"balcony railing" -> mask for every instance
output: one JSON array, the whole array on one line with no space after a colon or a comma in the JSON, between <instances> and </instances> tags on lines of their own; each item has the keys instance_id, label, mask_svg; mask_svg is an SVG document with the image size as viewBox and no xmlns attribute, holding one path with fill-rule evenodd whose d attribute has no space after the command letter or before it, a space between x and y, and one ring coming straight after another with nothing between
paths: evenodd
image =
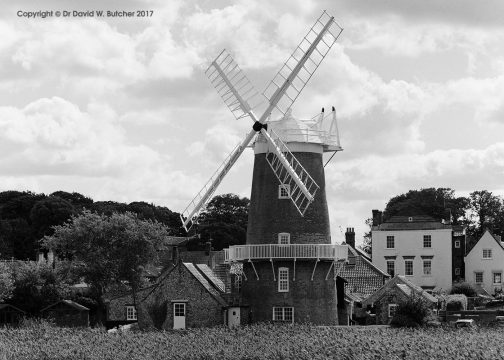
<instances>
[{"instance_id":1,"label":"balcony railing","mask_svg":"<svg viewBox=\"0 0 504 360\"><path fill-rule=\"evenodd\" d=\"M347 245L319 244L291 244L287 245L275 244L261 244L257 245L244 245L232 246L228 249L224 249L225 253L225 262L267 259L299 259L338 260L346 260L348 255L348 249Z\"/></svg>"}]
</instances>

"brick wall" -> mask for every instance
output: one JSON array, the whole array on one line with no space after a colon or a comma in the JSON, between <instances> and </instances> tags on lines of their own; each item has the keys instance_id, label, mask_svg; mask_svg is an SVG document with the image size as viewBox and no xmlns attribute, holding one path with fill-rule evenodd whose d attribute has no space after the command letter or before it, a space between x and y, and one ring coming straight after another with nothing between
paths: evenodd
<instances>
[{"instance_id":1,"label":"brick wall","mask_svg":"<svg viewBox=\"0 0 504 360\"><path fill-rule=\"evenodd\" d=\"M186 328L222 325L224 317L222 306L183 265L179 265L167 271L160 276L160 282L156 285L143 290L138 293L137 300L138 320L140 327L144 328L173 329L173 300L178 300L186 302ZM107 321L126 321L125 305L133 305L132 296L128 295L110 300L107 308Z\"/></svg>"},{"instance_id":2,"label":"brick wall","mask_svg":"<svg viewBox=\"0 0 504 360\"><path fill-rule=\"evenodd\" d=\"M294 154L320 187L315 196L315 200L309 206L303 217L299 213L290 199L278 199L278 190L279 182L266 160L265 154L255 154L252 187L247 230L247 244L278 243L278 233L287 232L291 234L291 243L297 244L304 243L316 243L327 244L331 243L328 210L325 191L325 179L322 154L297 152Z\"/></svg>"},{"instance_id":3,"label":"brick wall","mask_svg":"<svg viewBox=\"0 0 504 360\"><path fill-rule=\"evenodd\" d=\"M295 280L293 280L294 272L293 261L275 261L274 265L276 281L274 281L272 268L270 261L253 262L259 276L258 281L250 263L244 263L244 269L247 279L243 281L241 296L242 305L250 305L252 322L266 321L272 321L272 307L277 306L294 307L294 320L299 323L308 322L321 325L338 325L337 308L336 283L331 272L327 281L325 278L329 270L330 262L320 261L317 265L313 281L310 278L316 261L308 261L296 260ZM289 267L289 292L278 292L278 271L279 267Z\"/></svg>"}]
</instances>

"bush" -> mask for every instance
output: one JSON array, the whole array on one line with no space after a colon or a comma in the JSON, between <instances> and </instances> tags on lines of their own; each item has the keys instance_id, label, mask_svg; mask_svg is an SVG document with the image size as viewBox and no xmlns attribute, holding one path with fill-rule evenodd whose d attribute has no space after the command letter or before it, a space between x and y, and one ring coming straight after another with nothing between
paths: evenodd
<instances>
[{"instance_id":1,"label":"bush","mask_svg":"<svg viewBox=\"0 0 504 360\"><path fill-rule=\"evenodd\" d=\"M472 287L469 283L463 282L455 284L454 284L450 292L450 294L462 294L468 297L476 297L477 293L474 287Z\"/></svg>"},{"instance_id":2,"label":"bush","mask_svg":"<svg viewBox=\"0 0 504 360\"><path fill-rule=\"evenodd\" d=\"M427 321L432 319L432 311L428 302L418 294L412 293L412 295L405 301L399 303L394 316L392 319L390 324L396 327L416 327L424 325Z\"/></svg>"},{"instance_id":3,"label":"bush","mask_svg":"<svg viewBox=\"0 0 504 360\"><path fill-rule=\"evenodd\" d=\"M449 311L457 311L466 310L467 308L467 298L465 295L461 294L456 294L454 295L448 295L447 297L446 310Z\"/></svg>"}]
</instances>

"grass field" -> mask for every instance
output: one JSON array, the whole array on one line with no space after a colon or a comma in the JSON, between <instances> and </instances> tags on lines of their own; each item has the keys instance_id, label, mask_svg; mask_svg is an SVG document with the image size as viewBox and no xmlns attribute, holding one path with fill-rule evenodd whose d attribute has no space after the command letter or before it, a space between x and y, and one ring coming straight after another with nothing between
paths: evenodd
<instances>
[{"instance_id":1,"label":"grass field","mask_svg":"<svg viewBox=\"0 0 504 360\"><path fill-rule=\"evenodd\" d=\"M0 360L11 359L199 359L379 359L504 359L504 349L503 342L504 328L461 328L397 329L385 327L318 327L306 325L284 326L265 324L244 327L232 330L226 328L198 329L179 331L155 332L134 332L110 334L98 329L65 329L53 327L43 323L25 328L0 330Z\"/></svg>"}]
</instances>

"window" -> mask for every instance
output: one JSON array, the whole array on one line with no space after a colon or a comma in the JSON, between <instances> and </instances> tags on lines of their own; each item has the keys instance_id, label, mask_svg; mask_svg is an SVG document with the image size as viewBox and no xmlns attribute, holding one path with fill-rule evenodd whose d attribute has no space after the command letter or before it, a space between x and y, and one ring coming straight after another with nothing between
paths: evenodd
<instances>
[{"instance_id":1,"label":"window","mask_svg":"<svg viewBox=\"0 0 504 360\"><path fill-rule=\"evenodd\" d=\"M174 303L174 316L185 316L185 303Z\"/></svg>"},{"instance_id":2,"label":"window","mask_svg":"<svg viewBox=\"0 0 504 360\"><path fill-rule=\"evenodd\" d=\"M492 249L483 249L483 259L491 259L492 257Z\"/></svg>"},{"instance_id":3,"label":"window","mask_svg":"<svg viewBox=\"0 0 504 360\"><path fill-rule=\"evenodd\" d=\"M431 248L432 246L432 244L431 235L424 235L423 238L423 247L426 248Z\"/></svg>"},{"instance_id":4,"label":"window","mask_svg":"<svg viewBox=\"0 0 504 360\"><path fill-rule=\"evenodd\" d=\"M428 276L432 275L431 274L432 265L431 260L423 260L423 274Z\"/></svg>"},{"instance_id":5,"label":"window","mask_svg":"<svg viewBox=\"0 0 504 360\"><path fill-rule=\"evenodd\" d=\"M475 272L475 283L483 283L483 272Z\"/></svg>"},{"instance_id":6,"label":"window","mask_svg":"<svg viewBox=\"0 0 504 360\"><path fill-rule=\"evenodd\" d=\"M388 307L388 315L390 318L394 316L397 308L399 306L396 304L389 304Z\"/></svg>"},{"instance_id":7,"label":"window","mask_svg":"<svg viewBox=\"0 0 504 360\"><path fill-rule=\"evenodd\" d=\"M240 275L235 275L235 287L236 291L240 292L242 287L242 276Z\"/></svg>"},{"instance_id":8,"label":"window","mask_svg":"<svg viewBox=\"0 0 504 360\"><path fill-rule=\"evenodd\" d=\"M502 273L500 272L494 272L493 275L493 284L500 284L502 281Z\"/></svg>"},{"instance_id":9,"label":"window","mask_svg":"<svg viewBox=\"0 0 504 360\"><path fill-rule=\"evenodd\" d=\"M459 276L460 274L460 268L455 268L455 275Z\"/></svg>"},{"instance_id":10,"label":"window","mask_svg":"<svg viewBox=\"0 0 504 360\"><path fill-rule=\"evenodd\" d=\"M281 292L288 292L289 290L289 269L284 267L280 267L278 271L278 291Z\"/></svg>"},{"instance_id":11,"label":"window","mask_svg":"<svg viewBox=\"0 0 504 360\"><path fill-rule=\"evenodd\" d=\"M393 249L395 246L394 241L395 243L394 238L394 236L387 236L386 243L386 248L389 249Z\"/></svg>"},{"instance_id":12,"label":"window","mask_svg":"<svg viewBox=\"0 0 504 360\"><path fill-rule=\"evenodd\" d=\"M456 240L454 244L455 249L456 248L460 248L460 240Z\"/></svg>"},{"instance_id":13,"label":"window","mask_svg":"<svg viewBox=\"0 0 504 360\"><path fill-rule=\"evenodd\" d=\"M281 199L289 199L290 197L290 185L286 184L280 184L278 190L278 198Z\"/></svg>"},{"instance_id":14,"label":"window","mask_svg":"<svg viewBox=\"0 0 504 360\"><path fill-rule=\"evenodd\" d=\"M137 320L137 312L135 307L133 306L126 306L126 320Z\"/></svg>"},{"instance_id":15,"label":"window","mask_svg":"<svg viewBox=\"0 0 504 360\"><path fill-rule=\"evenodd\" d=\"M273 321L278 321L293 322L294 320L294 308L292 307L273 307Z\"/></svg>"},{"instance_id":16,"label":"window","mask_svg":"<svg viewBox=\"0 0 504 360\"><path fill-rule=\"evenodd\" d=\"M405 275L408 276L413 276L413 260L405 260Z\"/></svg>"},{"instance_id":17,"label":"window","mask_svg":"<svg viewBox=\"0 0 504 360\"><path fill-rule=\"evenodd\" d=\"M386 263L387 269L387 273L392 277L394 277L395 273L395 261L392 260L388 260Z\"/></svg>"},{"instance_id":18,"label":"window","mask_svg":"<svg viewBox=\"0 0 504 360\"><path fill-rule=\"evenodd\" d=\"M279 233L278 236L278 244L282 244L285 245L290 244L290 234L288 233Z\"/></svg>"}]
</instances>

